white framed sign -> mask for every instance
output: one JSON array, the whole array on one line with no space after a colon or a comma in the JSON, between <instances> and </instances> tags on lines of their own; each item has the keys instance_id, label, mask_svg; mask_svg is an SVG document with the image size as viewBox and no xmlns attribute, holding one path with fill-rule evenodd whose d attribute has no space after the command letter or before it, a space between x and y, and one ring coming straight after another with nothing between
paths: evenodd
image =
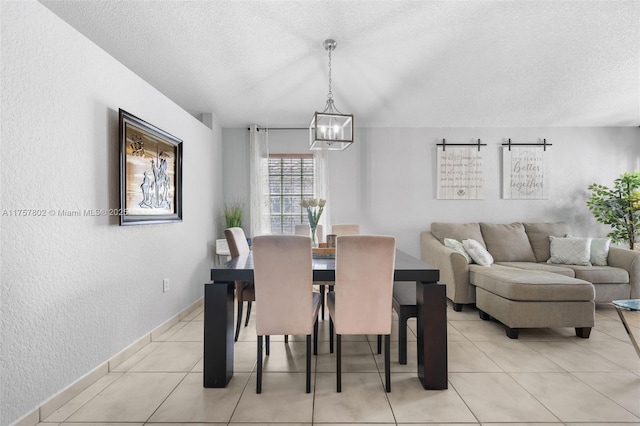
<instances>
[{"instance_id":1,"label":"white framed sign","mask_svg":"<svg viewBox=\"0 0 640 426\"><path fill-rule=\"evenodd\" d=\"M548 199L549 188L547 166L548 168L547 151L541 146L503 146L502 160L503 162L503 199Z\"/></svg>"},{"instance_id":2,"label":"white framed sign","mask_svg":"<svg viewBox=\"0 0 640 426\"><path fill-rule=\"evenodd\" d=\"M461 199L465 200L476 199L484 199L484 160L483 153L476 147L460 147L446 146L446 149L437 149L437 199Z\"/></svg>"}]
</instances>

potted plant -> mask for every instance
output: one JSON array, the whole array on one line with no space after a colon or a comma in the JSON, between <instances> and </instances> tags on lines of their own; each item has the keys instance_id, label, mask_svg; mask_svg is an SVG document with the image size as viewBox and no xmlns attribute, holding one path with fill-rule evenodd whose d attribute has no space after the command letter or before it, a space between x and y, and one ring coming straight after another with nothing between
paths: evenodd
<instances>
[{"instance_id":1,"label":"potted plant","mask_svg":"<svg viewBox=\"0 0 640 426\"><path fill-rule=\"evenodd\" d=\"M225 220L226 228L238 227L242 227L242 206L241 202L237 201L230 204L225 204L224 211Z\"/></svg>"},{"instance_id":2,"label":"potted plant","mask_svg":"<svg viewBox=\"0 0 640 426\"><path fill-rule=\"evenodd\" d=\"M587 203L588 207L600 223L611 225L612 230L608 235L614 243L627 242L631 250L635 248L636 239L640 233L640 171L635 171L630 173L624 173L614 181L613 188L594 183L587 188L591 191L591 196Z\"/></svg>"}]
</instances>

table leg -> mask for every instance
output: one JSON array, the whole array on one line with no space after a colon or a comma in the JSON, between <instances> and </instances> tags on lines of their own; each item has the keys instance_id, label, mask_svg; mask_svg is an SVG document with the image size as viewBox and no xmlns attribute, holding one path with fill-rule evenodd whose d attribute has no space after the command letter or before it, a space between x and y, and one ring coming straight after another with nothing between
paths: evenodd
<instances>
[{"instance_id":1,"label":"table leg","mask_svg":"<svg viewBox=\"0 0 640 426\"><path fill-rule=\"evenodd\" d=\"M204 287L204 344L203 375L204 387L211 388L225 388L233 376L234 354L234 305L234 282L207 282Z\"/></svg>"},{"instance_id":2,"label":"table leg","mask_svg":"<svg viewBox=\"0 0 640 426\"><path fill-rule=\"evenodd\" d=\"M418 376L424 388L430 390L448 389L447 333L446 304L446 285L435 283L424 283L418 282L416 287L417 305L417 340Z\"/></svg>"},{"instance_id":3,"label":"table leg","mask_svg":"<svg viewBox=\"0 0 640 426\"><path fill-rule=\"evenodd\" d=\"M621 308L617 306L614 305L616 309L624 327L627 333L638 356L640 357L640 348L630 328L624 317L624 315Z\"/></svg>"}]
</instances>

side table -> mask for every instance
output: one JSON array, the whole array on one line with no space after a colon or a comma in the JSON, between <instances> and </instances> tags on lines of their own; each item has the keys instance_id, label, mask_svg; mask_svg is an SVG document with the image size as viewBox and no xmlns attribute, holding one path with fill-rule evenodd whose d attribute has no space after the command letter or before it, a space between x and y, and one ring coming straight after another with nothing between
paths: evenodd
<instances>
[{"instance_id":1,"label":"side table","mask_svg":"<svg viewBox=\"0 0 640 426\"><path fill-rule=\"evenodd\" d=\"M638 356L640 357L640 348L637 342L634 337L632 332L629 326L624 317L623 310L632 311L640 311L640 299L630 299L628 300L616 300L612 301L612 302L616 309L625 329L626 330Z\"/></svg>"}]
</instances>

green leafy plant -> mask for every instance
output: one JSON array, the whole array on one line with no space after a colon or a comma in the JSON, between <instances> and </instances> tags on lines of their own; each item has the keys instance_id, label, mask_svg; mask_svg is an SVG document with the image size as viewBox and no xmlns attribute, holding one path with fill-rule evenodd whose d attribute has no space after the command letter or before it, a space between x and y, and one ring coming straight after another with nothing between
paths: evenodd
<instances>
[{"instance_id":1,"label":"green leafy plant","mask_svg":"<svg viewBox=\"0 0 640 426\"><path fill-rule=\"evenodd\" d=\"M226 228L238 227L242 227L242 217L243 211L241 202L235 202L230 204L225 204L224 211L225 220Z\"/></svg>"},{"instance_id":2,"label":"green leafy plant","mask_svg":"<svg viewBox=\"0 0 640 426\"><path fill-rule=\"evenodd\" d=\"M591 196L587 203L588 207L600 223L611 225L612 230L608 235L614 243L627 242L630 248L634 249L636 239L640 233L640 172L635 171L630 173L624 173L614 181L613 188L594 183L587 188L591 191Z\"/></svg>"}]
</instances>

